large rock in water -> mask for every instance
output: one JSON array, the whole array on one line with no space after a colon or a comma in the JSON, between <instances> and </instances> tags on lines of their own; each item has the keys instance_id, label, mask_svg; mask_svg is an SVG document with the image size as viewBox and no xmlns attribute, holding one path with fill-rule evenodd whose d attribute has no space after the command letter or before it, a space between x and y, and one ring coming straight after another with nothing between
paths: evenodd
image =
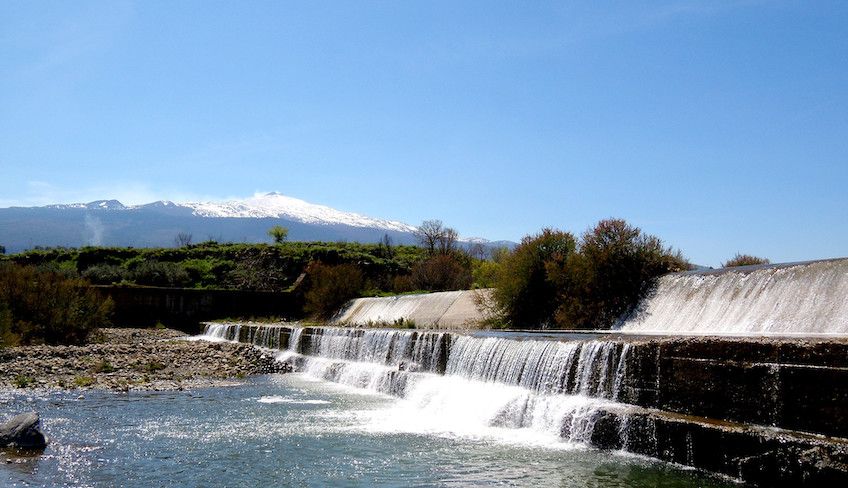
<instances>
[{"instance_id":1,"label":"large rock in water","mask_svg":"<svg viewBox=\"0 0 848 488\"><path fill-rule=\"evenodd\" d=\"M12 447L33 449L46 447L46 438L39 429L39 425L40 421L39 416L36 412L30 412L15 416L0 426L0 447Z\"/></svg>"}]
</instances>

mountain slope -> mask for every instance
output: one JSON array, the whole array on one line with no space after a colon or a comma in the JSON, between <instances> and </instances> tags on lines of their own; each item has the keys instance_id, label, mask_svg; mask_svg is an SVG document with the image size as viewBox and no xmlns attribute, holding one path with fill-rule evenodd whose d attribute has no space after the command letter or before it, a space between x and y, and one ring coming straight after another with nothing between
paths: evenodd
<instances>
[{"instance_id":1,"label":"mountain slope","mask_svg":"<svg viewBox=\"0 0 848 488\"><path fill-rule=\"evenodd\" d=\"M387 234L395 244L415 243L415 227L404 223L373 218L311 203L276 193L256 194L248 199L219 202L179 202L161 201L140 205L127 206L116 200L100 200L88 203L60 204L41 207L13 207L0 209L0 243L11 253L39 246L52 247L58 246L77 247L88 245L149 247L174 246L177 234L190 234L195 242L212 239L221 242L269 242L267 232L274 224L289 228L289 239L295 241L339 241L378 242Z\"/></svg>"}]
</instances>

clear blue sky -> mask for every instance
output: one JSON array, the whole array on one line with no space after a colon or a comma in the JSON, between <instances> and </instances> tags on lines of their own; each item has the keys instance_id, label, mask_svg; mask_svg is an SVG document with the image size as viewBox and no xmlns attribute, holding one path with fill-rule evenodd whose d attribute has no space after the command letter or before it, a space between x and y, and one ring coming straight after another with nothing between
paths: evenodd
<instances>
[{"instance_id":1,"label":"clear blue sky","mask_svg":"<svg viewBox=\"0 0 848 488\"><path fill-rule=\"evenodd\" d=\"M694 262L713 266L740 250L782 261L848 256L848 1L397 2L167 1L43 2L0 1L0 207L117 198L126 203L249 196L258 191L274 191L349 211L416 224L437 217L467 236L515 240L548 226L579 233L606 216L622 217L680 249Z\"/></svg>"}]
</instances>

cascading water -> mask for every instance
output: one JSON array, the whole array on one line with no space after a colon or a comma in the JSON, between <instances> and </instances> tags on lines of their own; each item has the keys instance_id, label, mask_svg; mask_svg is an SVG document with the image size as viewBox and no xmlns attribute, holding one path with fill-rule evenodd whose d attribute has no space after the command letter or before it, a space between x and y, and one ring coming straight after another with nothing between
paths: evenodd
<instances>
[{"instance_id":1,"label":"cascading water","mask_svg":"<svg viewBox=\"0 0 848 488\"><path fill-rule=\"evenodd\" d=\"M627 333L766 335L814 335L819 334L848 335L848 258L824 261L673 274L660 278L656 289L643 303L638 313L623 324L621 331Z\"/></svg>"},{"instance_id":2,"label":"cascading water","mask_svg":"<svg viewBox=\"0 0 848 488\"><path fill-rule=\"evenodd\" d=\"M292 363L297 370L321 379L401 397L397 410L380 421L402 423L408 428L416 426L421 430L473 433L492 429L506 429L510 436L537 436L549 440L589 443L600 408L614 404L620 385L618 375L626 369L627 348L619 343L603 341L569 342L483 338L438 332L368 329L263 326L245 325L239 337L231 326L224 332L208 326L208 334L267 347L286 343L285 349L278 354L278 359Z\"/></svg>"},{"instance_id":3,"label":"cascading water","mask_svg":"<svg viewBox=\"0 0 848 488\"><path fill-rule=\"evenodd\" d=\"M240 336L241 324L221 323L207 323L204 332L199 338L211 341L238 341Z\"/></svg>"}]
</instances>

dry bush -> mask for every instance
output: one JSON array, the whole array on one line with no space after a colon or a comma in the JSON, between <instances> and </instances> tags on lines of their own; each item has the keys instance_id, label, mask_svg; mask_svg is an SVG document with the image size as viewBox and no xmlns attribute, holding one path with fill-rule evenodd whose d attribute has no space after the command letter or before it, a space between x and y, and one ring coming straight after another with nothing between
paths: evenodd
<instances>
[{"instance_id":1,"label":"dry bush","mask_svg":"<svg viewBox=\"0 0 848 488\"><path fill-rule=\"evenodd\" d=\"M6 344L32 344L36 343L57 344L81 344L86 342L90 333L97 327L108 325L112 307L112 300L103 297L85 281L32 267L2 264L0 268L0 339Z\"/></svg>"}]
</instances>

